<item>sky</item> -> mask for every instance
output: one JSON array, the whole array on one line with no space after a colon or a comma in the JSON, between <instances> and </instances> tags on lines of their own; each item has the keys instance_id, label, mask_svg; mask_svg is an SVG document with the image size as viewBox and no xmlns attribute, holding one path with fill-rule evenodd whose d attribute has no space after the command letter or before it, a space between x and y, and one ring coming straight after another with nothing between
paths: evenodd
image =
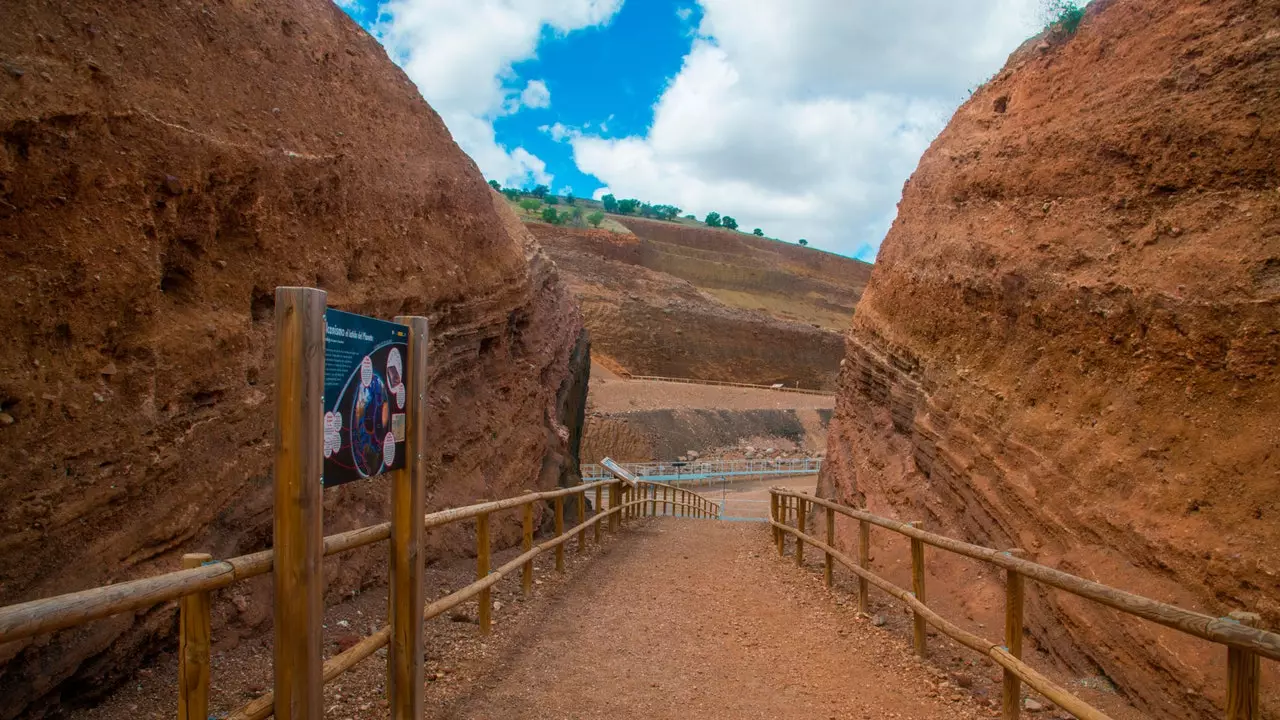
<instances>
[{"instance_id":1,"label":"sky","mask_svg":"<svg viewBox=\"0 0 1280 720\"><path fill-rule=\"evenodd\" d=\"M556 193L599 198L605 194L676 206L701 218L712 210L735 218L744 232L759 227L769 236L871 261L894 218L902 187L924 151L972 90L996 73L1013 50L1045 25L1044 0L384 0L336 0L339 6L375 36L445 122L458 145L474 159L486 177L517 188L546 183Z\"/></svg>"}]
</instances>

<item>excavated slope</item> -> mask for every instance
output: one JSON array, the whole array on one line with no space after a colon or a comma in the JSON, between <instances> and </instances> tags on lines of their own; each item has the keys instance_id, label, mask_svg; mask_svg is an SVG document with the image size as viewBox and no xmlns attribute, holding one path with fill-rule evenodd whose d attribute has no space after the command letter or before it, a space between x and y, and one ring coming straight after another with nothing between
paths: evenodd
<instances>
[{"instance_id":1,"label":"excavated slope","mask_svg":"<svg viewBox=\"0 0 1280 720\"><path fill-rule=\"evenodd\" d=\"M654 375L765 384L781 383L814 389L832 389L842 354L841 334L815 327L815 323L781 318L763 310L735 307L720 301L697 284L670 273L649 268L642 259L650 253L650 244L633 236L598 230L579 230L536 223L529 226L554 260L582 305L594 348L635 375ZM806 279L782 272L783 276L799 282Z\"/></svg>"},{"instance_id":2,"label":"excavated slope","mask_svg":"<svg viewBox=\"0 0 1280 720\"><path fill-rule=\"evenodd\" d=\"M853 323L822 484L823 491L993 547L1022 547L1052 566L1219 617L1236 608L1259 612L1268 628L1280 627L1280 201L1280 3L1244 1L1097 0L1075 36L1036 38L1012 56L1006 68L959 110L912 176ZM1202 717L1221 714L1226 650L1039 587L1029 610L1033 647L1047 650L1077 676L1106 675L1137 705L1156 717ZM1002 591L939 578L929 592L931 601ZM1268 665L1264 706L1277 700L1274 666Z\"/></svg>"},{"instance_id":3,"label":"excavated slope","mask_svg":"<svg viewBox=\"0 0 1280 720\"><path fill-rule=\"evenodd\" d=\"M436 508L572 480L586 392L587 348L579 312L549 260L382 49L328 0L237 3L16 1L5 3L0 31L0 277L0 320L7 329L0 355L0 605L172 570L182 552L201 550L221 558L268 547L271 528L272 290L280 284L326 288L332 306L371 315L422 314L431 317L430 506ZM163 607L0 648L0 719L42 712L104 691L174 637L174 608ZM215 611L215 642L223 646L248 633L262 634L271 614L268 578L221 592ZM338 531L388 518L388 484L377 479L327 491L325 531ZM385 550L375 549L326 564L330 599L382 580ZM466 528L431 535L432 553L462 549ZM518 527L499 527L498 538L518 538Z\"/></svg>"}]
</instances>

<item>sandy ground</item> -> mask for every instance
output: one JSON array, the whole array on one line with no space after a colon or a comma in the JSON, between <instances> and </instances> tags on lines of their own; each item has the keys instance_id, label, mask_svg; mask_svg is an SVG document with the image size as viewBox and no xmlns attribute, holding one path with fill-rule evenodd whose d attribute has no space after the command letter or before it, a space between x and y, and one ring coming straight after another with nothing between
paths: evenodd
<instances>
[{"instance_id":1,"label":"sandy ground","mask_svg":"<svg viewBox=\"0 0 1280 720\"><path fill-rule=\"evenodd\" d=\"M771 409L830 409L834 407L834 397L754 389L648 381L623 380L605 371L598 365L592 365L589 404L592 411L606 413L640 410L673 409L715 409L738 410Z\"/></svg>"}]
</instances>

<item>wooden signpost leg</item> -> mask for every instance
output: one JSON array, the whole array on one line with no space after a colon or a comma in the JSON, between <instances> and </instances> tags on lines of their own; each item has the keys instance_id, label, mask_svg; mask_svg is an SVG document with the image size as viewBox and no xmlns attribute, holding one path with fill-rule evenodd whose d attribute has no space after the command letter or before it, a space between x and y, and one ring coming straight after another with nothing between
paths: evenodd
<instances>
[{"instance_id":1,"label":"wooden signpost leg","mask_svg":"<svg viewBox=\"0 0 1280 720\"><path fill-rule=\"evenodd\" d=\"M614 481L609 487L609 507L610 511L614 511L619 505L619 481ZM618 531L620 519L618 512L613 512L609 518L610 530L615 533Z\"/></svg>"},{"instance_id":2,"label":"wooden signpost leg","mask_svg":"<svg viewBox=\"0 0 1280 720\"><path fill-rule=\"evenodd\" d=\"M870 554L870 523L865 520L859 520L859 550L858 563L860 568L869 570ZM864 614L869 613L869 582L860 575L858 583L858 611Z\"/></svg>"},{"instance_id":3,"label":"wooden signpost leg","mask_svg":"<svg viewBox=\"0 0 1280 720\"><path fill-rule=\"evenodd\" d=\"M1006 608L1005 641L1008 652L1014 657L1021 659L1022 655L1024 588L1023 576L1015 570L1006 570ZM1018 720L1021 713L1021 681L1019 676L1006 669L1003 674L1002 699L1002 717L1006 720ZM1021 550L1010 550L1010 554L1021 556Z\"/></svg>"},{"instance_id":4,"label":"wooden signpost leg","mask_svg":"<svg viewBox=\"0 0 1280 720\"><path fill-rule=\"evenodd\" d=\"M477 555L476 578L481 581L490 574L490 546L489 513L482 513L476 517L476 533ZM492 609L491 590L487 588L479 592L478 599L478 621L481 634L489 634L491 627L491 613Z\"/></svg>"},{"instance_id":5,"label":"wooden signpost leg","mask_svg":"<svg viewBox=\"0 0 1280 720\"><path fill-rule=\"evenodd\" d=\"M523 530L522 549L526 552L532 549L533 543L533 502L528 502L523 507ZM533 562L532 558L524 563L522 570L522 594L527 597L531 594L533 580Z\"/></svg>"},{"instance_id":6,"label":"wooden signpost leg","mask_svg":"<svg viewBox=\"0 0 1280 720\"><path fill-rule=\"evenodd\" d=\"M391 639L388 655L388 692L393 720L418 720L424 713L424 642L423 623L424 593L423 519L425 512L426 452L427 439L428 318L401 316L394 321L409 327L408 348L404 374L409 395L406 406L406 466L392 474L392 506L390 554Z\"/></svg>"},{"instance_id":7,"label":"wooden signpost leg","mask_svg":"<svg viewBox=\"0 0 1280 720\"><path fill-rule=\"evenodd\" d=\"M924 561L924 545L922 541L911 538L912 577L913 593L921 603L926 603ZM924 616L913 612L913 644L916 654L922 657L927 655L926 638L927 627ZM923 528L923 521L914 521L909 524L917 528Z\"/></svg>"},{"instance_id":8,"label":"wooden signpost leg","mask_svg":"<svg viewBox=\"0 0 1280 720\"><path fill-rule=\"evenodd\" d=\"M209 592L197 592L182 597L180 601L179 640L179 720L205 720L208 716L208 702L210 675L211 608ZM200 567L204 563L212 560L211 555L196 553L183 555L181 566L185 569Z\"/></svg>"},{"instance_id":9,"label":"wooden signpost leg","mask_svg":"<svg viewBox=\"0 0 1280 720\"><path fill-rule=\"evenodd\" d=\"M599 514L602 510L602 487L597 485L594 491L594 510L595 514ZM603 521L598 521L594 523L594 533L597 546L601 543Z\"/></svg>"},{"instance_id":10,"label":"wooden signpost leg","mask_svg":"<svg viewBox=\"0 0 1280 720\"><path fill-rule=\"evenodd\" d=\"M275 376L274 511L273 535L274 555L274 668L274 714L277 720L318 720L323 716L322 677L322 568L323 546L322 507L324 337L326 292L310 288L278 287L275 294L276 363Z\"/></svg>"},{"instance_id":11,"label":"wooden signpost leg","mask_svg":"<svg viewBox=\"0 0 1280 720\"><path fill-rule=\"evenodd\" d=\"M555 531L557 539L564 534L564 500L563 496L558 496L554 499L555 513ZM555 553L556 571L564 572L564 542L557 542Z\"/></svg>"}]
</instances>

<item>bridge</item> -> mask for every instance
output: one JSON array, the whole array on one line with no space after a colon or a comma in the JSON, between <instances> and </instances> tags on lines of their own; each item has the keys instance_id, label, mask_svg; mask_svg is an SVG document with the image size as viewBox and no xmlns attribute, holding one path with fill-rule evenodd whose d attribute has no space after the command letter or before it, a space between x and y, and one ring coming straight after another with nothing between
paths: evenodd
<instances>
[{"instance_id":1,"label":"bridge","mask_svg":"<svg viewBox=\"0 0 1280 720\"><path fill-rule=\"evenodd\" d=\"M618 465L635 476L649 481L674 485L685 485L702 486L716 484L723 481L743 481L815 475L821 471L823 459L819 457L788 458L737 460L700 460L633 463L618 463ZM590 463L580 466L583 482L593 482L613 477L603 464Z\"/></svg>"},{"instance_id":2,"label":"bridge","mask_svg":"<svg viewBox=\"0 0 1280 720\"><path fill-rule=\"evenodd\" d=\"M1119 695L1084 698L1052 668L1034 668L1023 654L1024 592L1030 584L1116 609L1118 622L1138 617L1224 647L1228 658L1223 716L1233 720L1262 718L1260 660L1280 660L1280 635L1253 627L1258 618L1245 612L1219 619L1093 582L1020 557L1019 551L981 547L787 487L767 488L762 526L724 523L717 503L684 487L637 477L620 467L616 476L576 486L431 512L422 518L422 529L472 522L475 529L474 579L456 590L434 582L410 622L433 629L429 640L405 653L402 621L388 611L388 596L377 594L355 611L330 607L326 627L368 628L368 634L334 645L323 662L324 704L302 712L244 677L270 677L272 660L251 651L239 660L256 664L252 672L224 672L236 657L213 651L212 606L226 600L216 591L274 571L274 550L225 559L188 555L181 570L0 608L0 643L29 642L54 632L176 601L180 648L170 663L106 702L96 714L73 714L71 718L140 717L137 698L145 692L167 696L181 719L259 720L266 717L521 718L977 718L998 714L1011 719L1052 705L1076 718L1102 719L1130 712ZM1005 632L992 640L940 613L927 599L955 588L925 586L925 547L982 562L1006 576ZM325 556L392 541L392 522L324 537ZM948 663L964 651L966 669L984 661L1001 673L988 693L970 671L968 685L959 684ZM900 538L911 547L906 557L870 557L872 531ZM519 546L496 549L494 528L514 524L524 529ZM911 589L890 582L887 571L906 560L910 567ZM540 517L555 528L539 537ZM385 649L386 661L367 662ZM283 682L277 653L276 686Z\"/></svg>"}]
</instances>

